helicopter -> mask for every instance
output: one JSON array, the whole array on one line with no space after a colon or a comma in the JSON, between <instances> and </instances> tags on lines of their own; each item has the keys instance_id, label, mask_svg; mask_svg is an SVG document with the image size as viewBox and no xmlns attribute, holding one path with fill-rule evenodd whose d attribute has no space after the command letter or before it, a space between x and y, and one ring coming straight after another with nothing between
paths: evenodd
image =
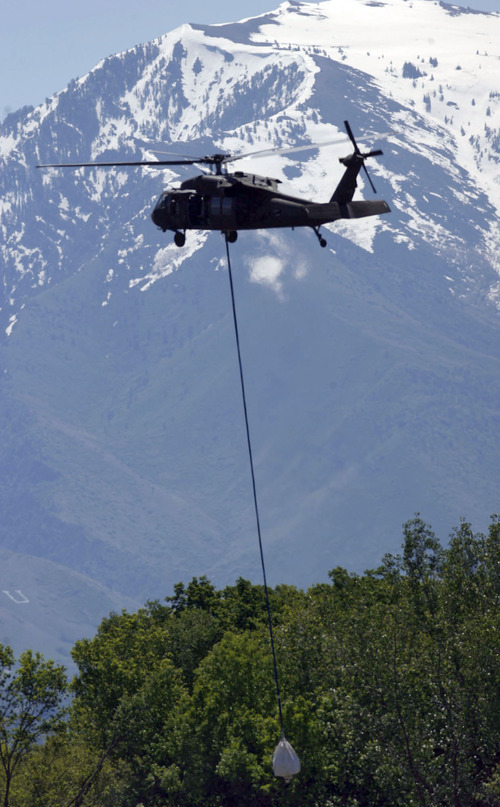
<instances>
[{"instance_id":1,"label":"helicopter","mask_svg":"<svg viewBox=\"0 0 500 807\"><path fill-rule=\"evenodd\" d=\"M281 180L238 171L228 172L226 166L230 163L250 156L292 152L319 147L311 145L257 152L237 156L221 153L195 158L184 158L173 160L150 160L140 161L42 164L39 168L120 167L145 166L159 168L176 165L209 165L212 170L212 174L202 174L182 182L179 188L162 191L151 214L152 221L164 232L173 231L176 247L184 247L186 240L186 230L220 230L229 243L235 243L240 230L306 227L313 229L322 248L328 244L320 232L321 225L341 219L352 219L388 213L391 207L383 200L353 201L359 172L363 167L374 194L375 188L365 165L365 159L383 154L380 148L363 154L358 146L348 121L344 121L345 129L354 149L353 153L338 160L345 166L345 170L329 201L325 203L309 201L280 192L279 185Z\"/></svg>"}]
</instances>

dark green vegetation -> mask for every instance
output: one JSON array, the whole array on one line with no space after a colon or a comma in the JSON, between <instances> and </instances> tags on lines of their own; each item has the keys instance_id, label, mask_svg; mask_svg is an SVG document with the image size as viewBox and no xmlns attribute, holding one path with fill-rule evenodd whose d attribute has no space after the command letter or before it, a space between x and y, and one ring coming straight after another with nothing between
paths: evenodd
<instances>
[{"instance_id":1,"label":"dark green vegetation","mask_svg":"<svg viewBox=\"0 0 500 807\"><path fill-rule=\"evenodd\" d=\"M95 637L77 642L72 653L78 667L67 715L63 708L66 682L60 668L28 652L16 669L8 647L0 653L1 791L4 807L29 807L203 805L288 805L427 807L494 807L500 803L500 517L493 517L488 535L474 534L466 521L454 530L446 549L418 516L404 526L403 554L385 556L380 567L356 576L339 567L330 572L330 582L302 591L283 585L270 591L287 737L301 757L302 771L288 786L272 777L271 756L280 734L262 587L243 579L219 591L204 577L177 586L165 603L150 602L136 613L112 614L102 622Z\"/></svg>"}]
</instances>

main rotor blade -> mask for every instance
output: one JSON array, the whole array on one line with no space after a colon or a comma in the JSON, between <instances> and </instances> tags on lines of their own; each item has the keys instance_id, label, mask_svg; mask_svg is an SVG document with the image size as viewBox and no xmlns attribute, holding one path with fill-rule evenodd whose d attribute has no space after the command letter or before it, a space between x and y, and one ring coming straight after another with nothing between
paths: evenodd
<instances>
[{"instance_id":1,"label":"main rotor blade","mask_svg":"<svg viewBox=\"0 0 500 807\"><path fill-rule=\"evenodd\" d=\"M153 148L149 148L148 150L155 154L164 155L168 155L173 157L177 157L182 160L194 159L187 156L185 153L173 152L161 149Z\"/></svg>"},{"instance_id":2,"label":"main rotor blade","mask_svg":"<svg viewBox=\"0 0 500 807\"><path fill-rule=\"evenodd\" d=\"M161 168L165 166L174 166L207 164L216 166L249 158L272 156L276 154L289 154L316 149L343 142L345 139L345 135L340 134L333 139L317 143L303 144L296 146L280 148L270 148L234 155L220 153L194 158L185 158L180 155L178 160L154 160L132 161L102 162L64 163L38 164L36 168L80 168L95 167L100 168L123 167L148 167ZM153 150L158 154L169 154L173 156L178 156L174 153L165 151ZM349 126L348 135L350 130Z\"/></svg>"},{"instance_id":3,"label":"main rotor blade","mask_svg":"<svg viewBox=\"0 0 500 807\"><path fill-rule=\"evenodd\" d=\"M102 168L117 167L138 167L143 166L160 168L171 165L192 165L201 161L194 159L182 159L184 160L166 161L162 160L130 161L106 162L70 163L40 164L35 167L40 168L69 168L92 167Z\"/></svg>"},{"instance_id":4,"label":"main rotor blade","mask_svg":"<svg viewBox=\"0 0 500 807\"><path fill-rule=\"evenodd\" d=\"M335 138L330 140L317 143L304 144L292 147L276 148L270 148L249 152L242 153L238 155L233 155L224 160L224 162L232 162L248 158L272 156L279 154L284 154L295 153L308 150L318 149L330 145L343 142L345 139L345 135L341 134Z\"/></svg>"}]
</instances>

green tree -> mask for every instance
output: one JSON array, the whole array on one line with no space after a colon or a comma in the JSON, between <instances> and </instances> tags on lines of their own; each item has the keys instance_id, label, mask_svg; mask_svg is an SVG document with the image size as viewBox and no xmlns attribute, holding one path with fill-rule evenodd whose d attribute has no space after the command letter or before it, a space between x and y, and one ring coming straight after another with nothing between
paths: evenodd
<instances>
[{"instance_id":1,"label":"green tree","mask_svg":"<svg viewBox=\"0 0 500 807\"><path fill-rule=\"evenodd\" d=\"M52 661L45 661L42 655L29 650L21 654L17 665L11 647L0 645L0 759L3 775L3 806L9 807L12 784L21 763L38 743L50 736L64 729L65 711L62 704L67 690L67 681L64 667L57 665Z\"/></svg>"},{"instance_id":2,"label":"green tree","mask_svg":"<svg viewBox=\"0 0 500 807\"><path fill-rule=\"evenodd\" d=\"M404 525L402 554L385 556L380 568L356 575L338 567L329 573L330 583L315 585L306 594L286 585L269 589L286 735L301 758L302 771L287 788L272 776L271 756L280 734L263 587L242 579L218 592L205 576L179 585L165 603L152 602L135 614L112 615L102 623L94 639L76 643L73 656L79 667L72 710L75 752L104 763L89 792L91 807L108 807L114 798L125 807L166 805L188 807L223 807L241 802L256 807L273 807L283 802L304 807L380 807L389 803L395 807L493 807L500 802L499 735L500 523L494 516L487 536L474 534L470 525L462 520L445 549L418 515Z\"/></svg>"},{"instance_id":3,"label":"green tree","mask_svg":"<svg viewBox=\"0 0 500 807\"><path fill-rule=\"evenodd\" d=\"M126 765L96 752L69 736L53 735L43 743L38 744L23 761L18 771L12 791L12 807L73 807L113 807L126 804L131 795L130 772Z\"/></svg>"},{"instance_id":4,"label":"green tree","mask_svg":"<svg viewBox=\"0 0 500 807\"><path fill-rule=\"evenodd\" d=\"M217 591L215 587L204 574L200 578L194 577L186 588L183 583L178 583L174 585L174 595L170 597L166 597L165 601L170 604L170 608L173 612L178 613L188 609L197 609L207 611L215 611L221 598L221 593Z\"/></svg>"},{"instance_id":5,"label":"green tree","mask_svg":"<svg viewBox=\"0 0 500 807\"><path fill-rule=\"evenodd\" d=\"M227 633L201 663L196 673L193 693L184 726L182 752L179 761L182 771L185 803L195 805L233 805L239 803L258 805L271 804L269 790L274 787L271 762L273 749L279 738L279 724L268 635L263 630L238 633Z\"/></svg>"},{"instance_id":6,"label":"green tree","mask_svg":"<svg viewBox=\"0 0 500 807\"><path fill-rule=\"evenodd\" d=\"M163 624L151 620L147 611L141 608L137 613L112 614L102 622L94 638L77 641L71 653L79 671L70 688L75 696L72 711L73 725L80 724L87 741L94 747L104 750L114 741L116 733L120 731L120 705L140 691L148 674L154 670L168 654L168 632Z\"/></svg>"},{"instance_id":7,"label":"green tree","mask_svg":"<svg viewBox=\"0 0 500 807\"><path fill-rule=\"evenodd\" d=\"M154 606L133 613L114 614L102 622L94 639L77 642L72 653L80 671L71 685L74 695L71 724L77 739L100 758L104 755L115 765L127 771L129 794L121 797L121 804L134 806L141 800L150 805L162 803L176 793L177 725L186 709L187 692L182 671L175 666L171 658L169 629L173 616L167 616Z\"/></svg>"}]
</instances>

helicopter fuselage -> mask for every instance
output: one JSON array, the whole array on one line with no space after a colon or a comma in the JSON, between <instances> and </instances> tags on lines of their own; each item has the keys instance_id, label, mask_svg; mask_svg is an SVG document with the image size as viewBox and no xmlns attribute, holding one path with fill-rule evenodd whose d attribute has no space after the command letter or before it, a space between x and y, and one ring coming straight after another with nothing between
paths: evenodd
<instances>
[{"instance_id":1,"label":"helicopter fuselage","mask_svg":"<svg viewBox=\"0 0 500 807\"><path fill-rule=\"evenodd\" d=\"M325 203L317 203L281 193L279 189L280 180L237 171L232 174L200 175L182 182L179 189L166 191L161 194L151 215L153 222L164 231L170 230L179 233L189 229L217 230L228 233L235 233L240 230L309 226L315 229L324 224L343 218L357 218L387 211L388 207L385 203L375 202L330 201Z\"/></svg>"},{"instance_id":2,"label":"helicopter fuselage","mask_svg":"<svg viewBox=\"0 0 500 807\"><path fill-rule=\"evenodd\" d=\"M227 231L262 228L316 226L340 217L339 205L335 202L318 204L280 193L278 188L279 180L241 172L228 175L203 175L184 181L178 190L170 190L162 193L152 213L152 221L164 231L169 230L179 231L194 228Z\"/></svg>"}]
</instances>

